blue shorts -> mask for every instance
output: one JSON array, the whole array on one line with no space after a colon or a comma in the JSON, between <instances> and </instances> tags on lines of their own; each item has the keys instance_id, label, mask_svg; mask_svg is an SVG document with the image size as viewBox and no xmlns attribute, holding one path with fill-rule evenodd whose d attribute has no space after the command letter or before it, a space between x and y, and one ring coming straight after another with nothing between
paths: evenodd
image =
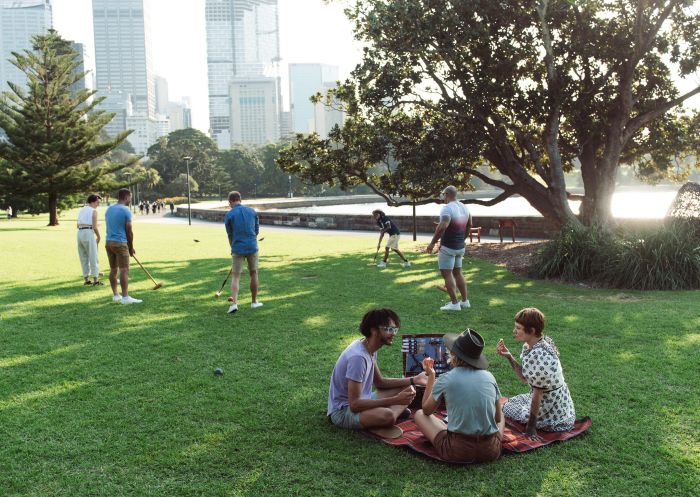
<instances>
[{"instance_id":1,"label":"blue shorts","mask_svg":"<svg viewBox=\"0 0 700 497\"><path fill-rule=\"evenodd\" d=\"M360 423L360 413L356 413L350 410L349 405L333 412L329 416L332 424L341 428L356 430L363 429ZM374 391L371 396L372 399L377 399L376 393Z\"/></svg>"},{"instance_id":2,"label":"blue shorts","mask_svg":"<svg viewBox=\"0 0 700 497\"><path fill-rule=\"evenodd\" d=\"M451 270L462 267L462 262L465 251L465 249L451 249L447 247L441 246L438 253L438 265L440 270Z\"/></svg>"}]
</instances>

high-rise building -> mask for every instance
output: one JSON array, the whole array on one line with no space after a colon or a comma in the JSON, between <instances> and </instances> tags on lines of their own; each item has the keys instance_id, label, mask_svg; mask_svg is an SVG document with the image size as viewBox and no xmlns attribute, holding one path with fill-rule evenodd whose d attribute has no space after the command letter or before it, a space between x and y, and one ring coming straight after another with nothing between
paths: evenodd
<instances>
[{"instance_id":1,"label":"high-rise building","mask_svg":"<svg viewBox=\"0 0 700 497\"><path fill-rule=\"evenodd\" d=\"M279 84L278 78L266 77L246 77L239 79L235 79L231 84L230 92L231 98L231 124L230 139L233 144L260 145L278 141L280 137L280 119Z\"/></svg>"},{"instance_id":2,"label":"high-rise building","mask_svg":"<svg viewBox=\"0 0 700 497\"><path fill-rule=\"evenodd\" d=\"M193 128L192 120L191 101L190 97L182 97L182 103L184 108L183 111L183 129Z\"/></svg>"},{"instance_id":3,"label":"high-rise building","mask_svg":"<svg viewBox=\"0 0 700 497\"><path fill-rule=\"evenodd\" d=\"M341 104L337 99L333 99L330 107L323 102L314 104L314 126L313 130L323 139L328 138L330 131L336 126L341 127L344 121L345 115L342 109ZM321 93L326 95L328 91L337 87L337 82L326 82Z\"/></svg>"},{"instance_id":4,"label":"high-rise building","mask_svg":"<svg viewBox=\"0 0 700 497\"><path fill-rule=\"evenodd\" d=\"M50 0L0 0L0 92L9 90L8 81L22 88L26 85L26 76L8 60L12 58L12 52L21 52L32 49L32 36L45 33L52 28L52 6Z\"/></svg>"},{"instance_id":5,"label":"high-rise building","mask_svg":"<svg viewBox=\"0 0 700 497\"><path fill-rule=\"evenodd\" d=\"M316 128L317 114L316 106L309 99L318 92L323 93L336 85L339 75L339 70L337 66L309 63L301 63L299 64L289 64L290 106L292 128L295 133L310 133L315 131L321 134L321 130Z\"/></svg>"},{"instance_id":6,"label":"high-rise building","mask_svg":"<svg viewBox=\"0 0 700 497\"><path fill-rule=\"evenodd\" d=\"M287 111L280 112L280 136L282 139L291 137L293 134L291 123L291 112Z\"/></svg>"},{"instance_id":7,"label":"high-rise building","mask_svg":"<svg viewBox=\"0 0 700 497\"><path fill-rule=\"evenodd\" d=\"M87 53L84 44L76 42L71 42L71 46L78 54L77 58L80 64L76 69L76 72L81 74L86 72L87 62ZM83 78L72 85L72 89L73 93L86 89L92 89L92 75L88 72Z\"/></svg>"},{"instance_id":8,"label":"high-rise building","mask_svg":"<svg viewBox=\"0 0 700 497\"><path fill-rule=\"evenodd\" d=\"M220 147L225 148L226 143L233 134L232 109L236 109L231 100L232 81L250 77L254 81L259 81L260 77L277 77L276 66L279 61L279 33L278 4L277 0L206 0L205 10L207 37L209 92L210 126L212 137L218 141ZM280 99L278 94L276 99L279 104ZM275 120L279 123L279 115Z\"/></svg>"},{"instance_id":9,"label":"high-rise building","mask_svg":"<svg viewBox=\"0 0 700 497\"><path fill-rule=\"evenodd\" d=\"M167 112L169 101L169 92L168 83L167 79L161 76L155 75L155 88L156 114L167 114Z\"/></svg>"},{"instance_id":10,"label":"high-rise building","mask_svg":"<svg viewBox=\"0 0 700 497\"><path fill-rule=\"evenodd\" d=\"M92 0L95 47L96 81L97 95L109 97L100 107L111 112L121 112L125 110L131 114L126 114L123 119L115 119L105 129L111 136L125 129L136 129L129 139L138 153L144 153L151 144L156 140L163 128L156 111L156 87L150 36L150 0ZM131 128L121 128L121 122L125 122Z\"/></svg>"}]
</instances>

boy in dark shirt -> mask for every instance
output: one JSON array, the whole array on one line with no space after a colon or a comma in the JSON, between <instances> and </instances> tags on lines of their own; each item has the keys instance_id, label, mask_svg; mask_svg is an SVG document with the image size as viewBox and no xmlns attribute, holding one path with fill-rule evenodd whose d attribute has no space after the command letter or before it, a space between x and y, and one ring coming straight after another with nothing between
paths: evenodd
<instances>
[{"instance_id":1,"label":"boy in dark shirt","mask_svg":"<svg viewBox=\"0 0 700 497\"><path fill-rule=\"evenodd\" d=\"M398 246L400 235L399 229L393 221L385 215L383 211L376 209L372 214L375 219L377 224L381 230L381 233L377 249L379 250L384 235L388 233L389 235L385 248L385 252L383 260L376 266L380 268L385 268L391 250L395 251L403 261L403 267L407 268L411 266L410 262L406 258L399 249Z\"/></svg>"}]
</instances>

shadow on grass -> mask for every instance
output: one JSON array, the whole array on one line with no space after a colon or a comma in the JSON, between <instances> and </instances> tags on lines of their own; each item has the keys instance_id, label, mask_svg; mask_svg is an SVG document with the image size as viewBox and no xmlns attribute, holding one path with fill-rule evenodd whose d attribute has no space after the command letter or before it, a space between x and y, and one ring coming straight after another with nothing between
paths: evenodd
<instances>
[{"instance_id":1,"label":"shadow on grass","mask_svg":"<svg viewBox=\"0 0 700 497\"><path fill-rule=\"evenodd\" d=\"M640 494L662 488L670 494L690 494L698 483L692 450L664 437L674 430L688 436L688 413L660 409L667 399L689 409L697 409L697 385L689 369L687 352L697 352L698 343L687 329L675 348L659 346L696 318L690 306L660 316L644 302L572 302L580 290L553 284L534 284L487 263L472 262L467 265L473 310L445 315L438 310L446 296L431 287L441 282L433 257L419 256L410 270L394 265L380 272L357 253L296 259L261 256L261 309L250 310L246 273L242 274L241 311L228 316L226 298L213 298L228 268L228 259L147 262L147 266L166 286L155 293L138 267L132 267L132 294L145 300L140 306L112 305L109 289L85 288L78 282L0 283L0 301L3 305L0 335L0 420L5 442L0 450L0 487L18 494L130 494L172 495L237 493L241 495L428 495L439 489L447 495ZM328 378L340 351L359 335L357 329L362 313L374 306L390 306L402 316L402 333L455 332L472 325L487 338L487 354L504 395L524 392L508 365L492 351L498 338L505 336L513 352L517 352L510 334L514 312L527 305L540 305L550 317L549 331L556 340L579 415L592 415L594 422L590 435L527 455L508 457L488 466L448 467L332 427L325 418ZM378 360L385 375L401 374L400 345L380 350ZM10 461L43 461L32 470ZM222 378L211 374L216 366L224 369Z\"/></svg>"}]
</instances>

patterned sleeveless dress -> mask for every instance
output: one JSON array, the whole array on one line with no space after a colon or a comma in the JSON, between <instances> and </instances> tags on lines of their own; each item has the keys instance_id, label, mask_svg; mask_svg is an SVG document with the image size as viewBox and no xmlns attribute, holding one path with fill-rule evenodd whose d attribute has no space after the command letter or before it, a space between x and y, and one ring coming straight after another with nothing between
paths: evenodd
<instances>
[{"instance_id":1,"label":"patterned sleeveless dress","mask_svg":"<svg viewBox=\"0 0 700 497\"><path fill-rule=\"evenodd\" d=\"M532 387L544 390L540 406L536 428L546 431L567 431L573 429L575 420L575 411L571 395L564 379L558 351L551 338L545 336L531 348L525 343L521 354L523 375L530 386L530 393L518 395L508 400L503 407L504 416L522 423L528 423L532 398Z\"/></svg>"}]
</instances>

